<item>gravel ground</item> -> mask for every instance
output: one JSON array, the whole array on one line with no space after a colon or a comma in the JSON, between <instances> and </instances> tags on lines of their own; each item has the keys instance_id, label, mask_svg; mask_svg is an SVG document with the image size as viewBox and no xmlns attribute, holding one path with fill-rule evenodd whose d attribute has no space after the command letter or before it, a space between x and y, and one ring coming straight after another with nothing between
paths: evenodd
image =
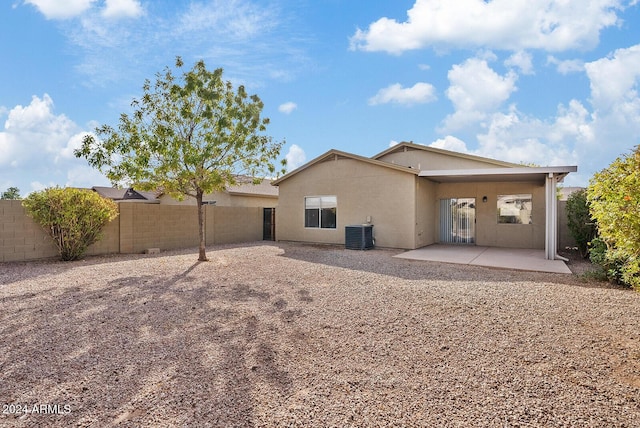
<instances>
[{"instance_id":1,"label":"gravel ground","mask_svg":"<svg viewBox=\"0 0 640 428\"><path fill-rule=\"evenodd\" d=\"M258 243L245 246L222 246L208 249L209 262L197 263L197 250L167 252L159 255L93 257L77 262L0 263L0 426L17 427L213 427L290 426L313 427L538 427L640 427L640 293L569 275L534 273L394 259L392 250L350 251L335 247ZM30 412L17 414L20 405ZM578 261L569 264L583 270Z\"/></svg>"}]
</instances>

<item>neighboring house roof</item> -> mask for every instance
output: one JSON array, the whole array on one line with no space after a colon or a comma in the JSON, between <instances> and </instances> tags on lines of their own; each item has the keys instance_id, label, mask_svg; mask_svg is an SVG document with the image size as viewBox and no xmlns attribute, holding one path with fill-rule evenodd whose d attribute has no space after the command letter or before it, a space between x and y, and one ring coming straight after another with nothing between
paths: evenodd
<instances>
[{"instance_id":1,"label":"neighboring house roof","mask_svg":"<svg viewBox=\"0 0 640 428\"><path fill-rule=\"evenodd\" d=\"M130 188L123 189L110 187L93 186L91 190L92 190L104 197L116 201L139 201L158 202L154 192L141 191Z\"/></svg>"},{"instance_id":2,"label":"neighboring house roof","mask_svg":"<svg viewBox=\"0 0 640 428\"><path fill-rule=\"evenodd\" d=\"M253 178L245 176L237 177L237 184L230 186L226 189L229 194L233 195L263 197L278 197L279 189L271 185L272 180L268 179L264 179L258 184L253 184Z\"/></svg>"},{"instance_id":3,"label":"neighboring house roof","mask_svg":"<svg viewBox=\"0 0 640 428\"><path fill-rule=\"evenodd\" d=\"M459 158L477 161L497 165L495 166L510 167L522 167L523 165L493 159L470 154L457 152L409 142L401 142L373 156L372 159L378 159L388 154L403 151L409 149L435 153Z\"/></svg>"},{"instance_id":4,"label":"neighboring house roof","mask_svg":"<svg viewBox=\"0 0 640 428\"><path fill-rule=\"evenodd\" d=\"M277 186L283 181L295 175L316 164L323 162L341 158L351 159L382 167L396 170L417 175L419 171L411 168L360 156L333 149L319 156L298 168L286 174L282 177L271 182L272 185Z\"/></svg>"}]
</instances>

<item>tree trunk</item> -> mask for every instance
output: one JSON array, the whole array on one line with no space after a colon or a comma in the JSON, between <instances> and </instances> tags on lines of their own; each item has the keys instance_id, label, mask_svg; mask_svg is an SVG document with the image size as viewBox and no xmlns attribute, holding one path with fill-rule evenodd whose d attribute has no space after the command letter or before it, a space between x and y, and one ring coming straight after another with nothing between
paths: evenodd
<instances>
[{"instance_id":1,"label":"tree trunk","mask_svg":"<svg viewBox=\"0 0 640 428\"><path fill-rule=\"evenodd\" d=\"M196 195L197 204L198 210L198 215L199 237L200 237L199 244L199 261L208 261L206 256L205 239L204 207L203 202L203 195L202 191L198 191Z\"/></svg>"}]
</instances>

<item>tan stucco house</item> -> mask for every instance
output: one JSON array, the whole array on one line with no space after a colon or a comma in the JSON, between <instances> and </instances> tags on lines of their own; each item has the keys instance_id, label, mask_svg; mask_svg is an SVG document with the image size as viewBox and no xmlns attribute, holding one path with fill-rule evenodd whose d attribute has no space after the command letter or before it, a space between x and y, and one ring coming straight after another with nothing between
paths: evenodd
<instances>
[{"instance_id":1,"label":"tan stucco house","mask_svg":"<svg viewBox=\"0 0 640 428\"><path fill-rule=\"evenodd\" d=\"M577 171L577 166L531 167L409 143L400 143L370 158L335 150L331 150L273 182L280 189L276 219L278 240L338 244L345 244L345 226L372 223L376 246L407 249L413 249L436 243L450 243L515 248L545 249L546 259L560 258L557 254L557 208L556 187L568 173Z\"/></svg>"}]
</instances>

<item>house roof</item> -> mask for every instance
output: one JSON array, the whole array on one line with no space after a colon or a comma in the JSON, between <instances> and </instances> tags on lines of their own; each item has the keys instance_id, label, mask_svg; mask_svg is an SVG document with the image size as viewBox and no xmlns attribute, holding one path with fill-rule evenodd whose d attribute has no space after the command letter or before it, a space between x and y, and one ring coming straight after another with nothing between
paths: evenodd
<instances>
[{"instance_id":1,"label":"house roof","mask_svg":"<svg viewBox=\"0 0 640 428\"><path fill-rule=\"evenodd\" d=\"M282 177L271 182L272 186L277 186L283 181L297 174L314 165L325 161L334 159L345 158L363 162L377 166L388 168L407 173L418 175L419 170L394 164L341 151L333 149L319 156L298 168L286 174Z\"/></svg>"},{"instance_id":2,"label":"house roof","mask_svg":"<svg viewBox=\"0 0 640 428\"><path fill-rule=\"evenodd\" d=\"M544 182L546 175L553 174L560 183L568 173L577 171L577 166L566 166L532 167L466 154L460 153L432 147L404 142L396 145L370 158L364 157L333 149L323 154L271 183L275 186L294 175L318 163L336 158L348 158L387 168L390 168L424 177L436 182L463 182L486 181L533 181ZM482 168L439 170L421 170L377 160L387 154L407 150L419 150L496 165L496 168Z\"/></svg>"},{"instance_id":3,"label":"house roof","mask_svg":"<svg viewBox=\"0 0 640 428\"><path fill-rule=\"evenodd\" d=\"M482 162L492 164L497 166L513 168L514 167L521 167L524 165L501 161L489 158L463 153L457 152L409 142L401 142L373 156L372 159L378 159L388 154L404 151L413 150L418 150L428 152L435 153L458 158Z\"/></svg>"},{"instance_id":4,"label":"house roof","mask_svg":"<svg viewBox=\"0 0 640 428\"><path fill-rule=\"evenodd\" d=\"M128 200L133 201L137 200L154 202L157 200L155 192L151 192L136 190L132 188L119 188L95 186L91 189L104 197L116 201L123 201Z\"/></svg>"},{"instance_id":5,"label":"house roof","mask_svg":"<svg viewBox=\"0 0 640 428\"><path fill-rule=\"evenodd\" d=\"M271 185L272 180L264 178L259 184L253 184L253 178L244 176L237 178L237 184L232 186L228 186L227 191L229 194L243 196L270 197L278 197L279 189Z\"/></svg>"}]
</instances>

